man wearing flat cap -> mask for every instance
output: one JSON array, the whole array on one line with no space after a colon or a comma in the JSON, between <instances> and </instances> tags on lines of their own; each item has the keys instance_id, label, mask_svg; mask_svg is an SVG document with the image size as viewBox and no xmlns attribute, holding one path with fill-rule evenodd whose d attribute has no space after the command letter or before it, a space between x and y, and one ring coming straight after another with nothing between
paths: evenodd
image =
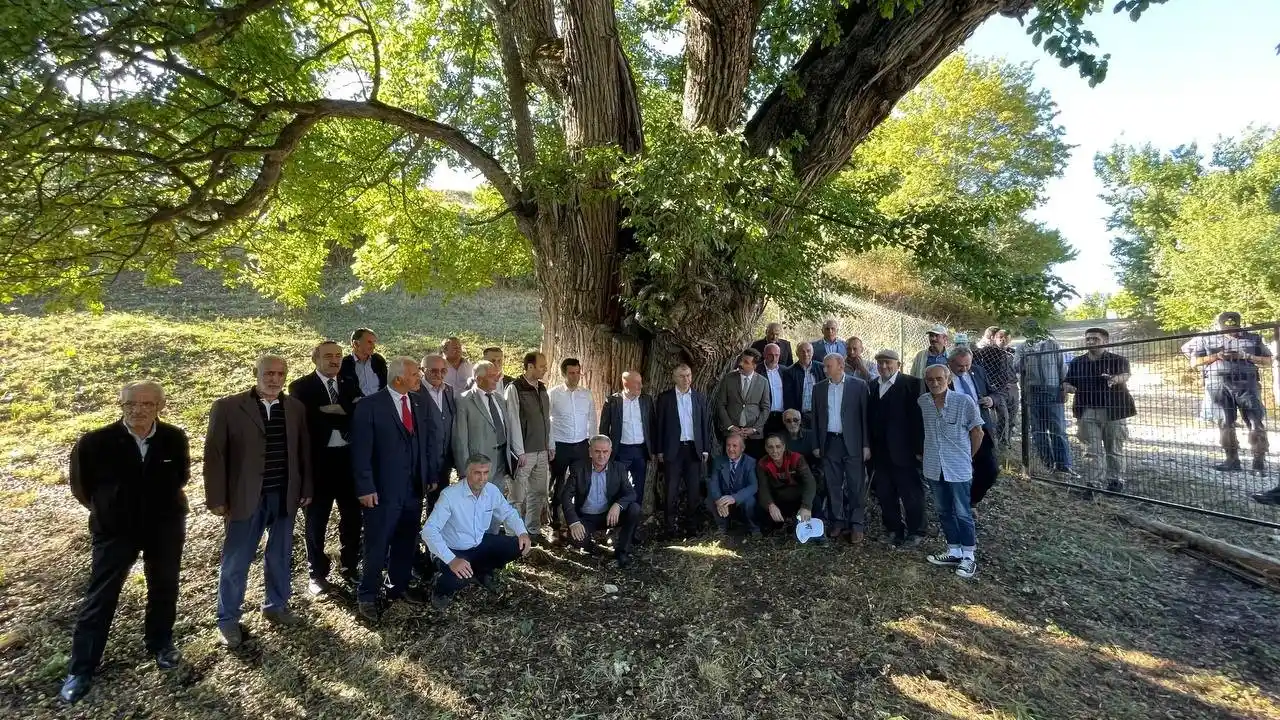
<instances>
[{"instance_id":1,"label":"man wearing flat cap","mask_svg":"<svg viewBox=\"0 0 1280 720\"><path fill-rule=\"evenodd\" d=\"M909 373L916 378L922 378L926 367L937 364L948 364L947 350L950 332L945 326L936 325L927 331L928 347L920 351L915 355Z\"/></svg>"},{"instance_id":2,"label":"man wearing flat cap","mask_svg":"<svg viewBox=\"0 0 1280 720\"><path fill-rule=\"evenodd\" d=\"M923 422L917 399L924 393L922 381L918 378L901 372L900 356L896 351L885 349L875 354L878 376L871 384L868 411L874 486L885 530L885 541L894 546L917 546L926 533L923 488L919 468L923 445Z\"/></svg>"}]
</instances>

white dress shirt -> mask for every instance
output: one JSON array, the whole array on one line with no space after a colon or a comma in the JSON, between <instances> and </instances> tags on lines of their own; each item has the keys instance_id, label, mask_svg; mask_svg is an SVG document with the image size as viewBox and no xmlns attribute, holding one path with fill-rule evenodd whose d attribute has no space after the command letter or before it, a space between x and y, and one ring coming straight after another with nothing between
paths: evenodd
<instances>
[{"instance_id":1,"label":"white dress shirt","mask_svg":"<svg viewBox=\"0 0 1280 720\"><path fill-rule=\"evenodd\" d=\"M278 397L276 399L268 400L259 396L259 401L265 409L266 415L266 419L269 421L271 417L272 408L280 404Z\"/></svg>"},{"instance_id":2,"label":"white dress shirt","mask_svg":"<svg viewBox=\"0 0 1280 720\"><path fill-rule=\"evenodd\" d=\"M336 376L331 378L324 375L317 370L315 374L326 388L326 392L329 392L329 383L333 381L333 390L330 396L331 404L336 404L336 396L338 393ZM343 447L348 445L348 441L343 438L341 432L336 429L332 429L327 443L327 447Z\"/></svg>"},{"instance_id":3,"label":"white dress shirt","mask_svg":"<svg viewBox=\"0 0 1280 720\"><path fill-rule=\"evenodd\" d=\"M593 398L589 390L581 386L571 390L563 383L548 390L550 405L550 413L552 441L556 443L578 443L586 440L596 433L598 420L595 411Z\"/></svg>"},{"instance_id":4,"label":"white dress shirt","mask_svg":"<svg viewBox=\"0 0 1280 720\"><path fill-rule=\"evenodd\" d=\"M844 381L843 377L840 383L830 382L827 391L828 408L827 415L828 420L827 425L827 433L843 433L841 408L842 406Z\"/></svg>"},{"instance_id":5,"label":"white dress shirt","mask_svg":"<svg viewBox=\"0 0 1280 720\"><path fill-rule=\"evenodd\" d=\"M474 372L472 364L463 358L457 368L454 368L450 362L446 359L445 382L455 388L465 388L473 378Z\"/></svg>"},{"instance_id":6,"label":"white dress shirt","mask_svg":"<svg viewBox=\"0 0 1280 720\"><path fill-rule=\"evenodd\" d=\"M401 397L407 398L408 395L395 391L389 383L386 389L391 396L395 409L396 417L401 419L402 425L402 414ZM412 419L413 412L412 402L410 398L406 404L409 408L409 412Z\"/></svg>"},{"instance_id":7,"label":"white dress shirt","mask_svg":"<svg viewBox=\"0 0 1280 720\"><path fill-rule=\"evenodd\" d=\"M878 378L879 397L883 397L891 388L900 373L896 372L886 380L882 377Z\"/></svg>"},{"instance_id":8,"label":"white dress shirt","mask_svg":"<svg viewBox=\"0 0 1280 720\"><path fill-rule=\"evenodd\" d=\"M620 443L624 445L639 445L645 442L641 412L641 405L640 396L631 397L623 392L622 399L622 425Z\"/></svg>"},{"instance_id":9,"label":"white dress shirt","mask_svg":"<svg viewBox=\"0 0 1280 720\"><path fill-rule=\"evenodd\" d=\"M677 405L678 415L680 426L680 442L689 442L693 441L693 413L691 389L682 392L678 389L674 389Z\"/></svg>"},{"instance_id":10,"label":"white dress shirt","mask_svg":"<svg viewBox=\"0 0 1280 720\"><path fill-rule=\"evenodd\" d=\"M783 387L780 367L770 368L766 367L766 376L769 382L771 390L771 412L783 412Z\"/></svg>"},{"instance_id":11,"label":"white dress shirt","mask_svg":"<svg viewBox=\"0 0 1280 720\"><path fill-rule=\"evenodd\" d=\"M446 409L444 397L445 386L443 383L438 389L428 383L424 383L423 388L430 396L443 419Z\"/></svg>"},{"instance_id":12,"label":"white dress shirt","mask_svg":"<svg viewBox=\"0 0 1280 720\"><path fill-rule=\"evenodd\" d=\"M455 551L468 550L479 545L495 519L516 535L526 534L527 530L519 514L494 484L488 482L479 494L474 493L465 479L444 489L421 532L422 537L433 555L447 564L456 558Z\"/></svg>"}]
</instances>

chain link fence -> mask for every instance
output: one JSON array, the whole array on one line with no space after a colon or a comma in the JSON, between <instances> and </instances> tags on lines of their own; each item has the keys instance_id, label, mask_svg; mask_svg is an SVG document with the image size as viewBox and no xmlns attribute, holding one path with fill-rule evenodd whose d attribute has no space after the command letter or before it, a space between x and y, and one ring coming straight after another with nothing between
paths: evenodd
<instances>
[{"instance_id":1,"label":"chain link fence","mask_svg":"<svg viewBox=\"0 0 1280 720\"><path fill-rule=\"evenodd\" d=\"M840 300L844 310L832 316L840 322L840 338L845 339L851 336L858 336L863 342L865 357L872 358L880 349L893 349L899 353L905 364L909 364L915 353L927 345L926 331L940 322L911 315L879 305L870 301L847 297ZM782 322L788 329L784 334L798 342L822 337L821 329L822 321L787 323L771 305L762 319L760 330L769 322Z\"/></svg>"},{"instance_id":2,"label":"chain link fence","mask_svg":"<svg viewBox=\"0 0 1280 720\"><path fill-rule=\"evenodd\" d=\"M1019 355L1019 381L1022 391L1022 460L1030 477L1091 492L1100 492L1280 529L1280 508L1270 501L1280 501L1280 474L1273 450L1280 450L1280 437L1275 428L1280 380L1274 351L1280 323L1270 323L1227 334L1213 331L1131 340L1113 338L1093 348L1102 356L1089 356L1084 345L1069 343L1055 350L1037 345Z\"/></svg>"}]
</instances>

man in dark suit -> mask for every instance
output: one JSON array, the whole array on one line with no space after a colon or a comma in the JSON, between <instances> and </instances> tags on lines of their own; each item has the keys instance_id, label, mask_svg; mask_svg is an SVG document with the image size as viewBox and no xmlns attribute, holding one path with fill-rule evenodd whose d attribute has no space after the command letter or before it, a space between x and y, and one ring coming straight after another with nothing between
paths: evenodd
<instances>
[{"instance_id":1,"label":"man in dark suit","mask_svg":"<svg viewBox=\"0 0 1280 720\"><path fill-rule=\"evenodd\" d=\"M350 426L350 414L360 390L338 373L344 353L335 341L324 341L314 349L312 358L317 371L296 379L289 386L289 394L306 406L315 492L312 502L305 510L305 543L309 577L308 590L313 595L323 594L331 589L328 579L331 563L325 551L325 538L331 513L335 502L338 508L341 576L352 584L357 583L362 519L351 474L348 434Z\"/></svg>"},{"instance_id":2,"label":"man in dark suit","mask_svg":"<svg viewBox=\"0 0 1280 720\"><path fill-rule=\"evenodd\" d=\"M800 412L804 428L813 429L813 387L825 378L821 362L815 362L812 344L806 341L796 345L796 362L785 369L783 374L784 388L784 409L794 409Z\"/></svg>"},{"instance_id":3,"label":"man in dark suit","mask_svg":"<svg viewBox=\"0 0 1280 720\"><path fill-rule=\"evenodd\" d=\"M189 477L189 442L183 430L156 420L165 403L163 389L154 382L134 382L123 387L120 396L122 419L82 435L71 452L70 483L73 497L89 510L92 555L89 586L74 629L69 673L59 693L60 699L74 704L89 691L93 675L102 657L121 589L136 559L142 554L147 587L145 645L161 670L174 669L182 658L172 641L178 595L179 571L188 505L183 489Z\"/></svg>"},{"instance_id":4,"label":"man in dark suit","mask_svg":"<svg viewBox=\"0 0 1280 720\"><path fill-rule=\"evenodd\" d=\"M701 485L706 473L706 465L713 442L711 413L706 396L692 387L692 370L687 364L679 364L673 372L674 387L659 394L656 404L656 412L658 460L662 465L666 479L665 510L665 532L673 537L681 525L690 534L699 533L702 514ZM679 519L679 502L682 495L687 499L686 515L682 524Z\"/></svg>"},{"instance_id":5,"label":"man in dark suit","mask_svg":"<svg viewBox=\"0 0 1280 720\"><path fill-rule=\"evenodd\" d=\"M866 461L871 457L870 439L866 419L868 388L866 383L845 373L843 356L829 354L824 361L825 379L816 385L813 391L815 422L827 493L828 514L827 531L832 538L846 533L854 544L861 542L865 536Z\"/></svg>"},{"instance_id":6,"label":"man in dark suit","mask_svg":"<svg viewBox=\"0 0 1280 720\"><path fill-rule=\"evenodd\" d=\"M371 395L385 388L387 384L387 363L384 357L376 352L377 336L373 331L367 328L359 328L352 333L352 353L343 358L339 374L347 382L359 389L358 398Z\"/></svg>"},{"instance_id":7,"label":"man in dark suit","mask_svg":"<svg viewBox=\"0 0 1280 720\"><path fill-rule=\"evenodd\" d=\"M433 353L422 357L421 370L425 380L419 393L427 413L429 445L428 453L437 469L436 477L428 478L425 502L427 514L433 509L442 491L449 486L454 465L453 456L453 429L457 408L454 388L444 380L448 372L448 360L443 354ZM415 572L424 580L429 579L436 569L425 544L419 542L415 562Z\"/></svg>"},{"instance_id":8,"label":"man in dark suit","mask_svg":"<svg viewBox=\"0 0 1280 720\"><path fill-rule=\"evenodd\" d=\"M386 596L388 601L402 599L419 604L427 599L408 587L417 546L417 535L422 514L422 503L429 480L438 477L431 454L430 414L417 390L421 387L418 361L408 357L395 357L389 364L390 381L386 390L368 397L356 407L352 421L351 436L352 467L358 499L364 509L364 562L357 592L358 612L364 619L376 622L379 616L377 601L383 585L383 569L387 570L388 585Z\"/></svg>"},{"instance_id":9,"label":"man in dark suit","mask_svg":"<svg viewBox=\"0 0 1280 720\"><path fill-rule=\"evenodd\" d=\"M250 390L216 400L211 409L204 453L205 502L211 513L224 518L225 532L219 576L217 616L219 641L230 650L240 646L245 632L240 622L248 572L265 530L268 537L264 556L266 595L261 615L276 625L293 626L300 621L286 606L291 595L291 569L294 520L298 507L307 507L313 494L313 475L305 405L282 392L288 367L283 357L264 354L256 363L257 384Z\"/></svg>"},{"instance_id":10,"label":"man in dark suit","mask_svg":"<svg viewBox=\"0 0 1280 720\"><path fill-rule=\"evenodd\" d=\"M577 545L591 550L598 549L591 535L611 527L618 527L618 532L614 544L616 562L621 569L631 564L630 547L641 516L641 509L636 491L628 479L626 469L619 463L611 462L612 444L606 435L597 435L591 439L589 447L590 461L575 464L570 470L559 499L572 542Z\"/></svg>"},{"instance_id":11,"label":"man in dark suit","mask_svg":"<svg viewBox=\"0 0 1280 720\"><path fill-rule=\"evenodd\" d=\"M758 352L763 356L767 345L776 343L780 350L780 357L779 364L783 367L788 367L793 364L791 343L787 340L780 337L781 324L774 322L767 325L764 337L753 342L750 347Z\"/></svg>"},{"instance_id":12,"label":"man in dark suit","mask_svg":"<svg viewBox=\"0 0 1280 720\"><path fill-rule=\"evenodd\" d=\"M717 385L712 395L711 400L717 432L724 438L734 434L742 435L746 443L747 453L757 458L763 454L764 427L769 417L772 401L769 380L757 370L762 356L751 348L739 353L738 368L726 374Z\"/></svg>"},{"instance_id":13,"label":"man in dark suit","mask_svg":"<svg viewBox=\"0 0 1280 720\"><path fill-rule=\"evenodd\" d=\"M615 450L612 455L618 463L627 468L636 492L637 501L643 509L645 483L648 459L656 453L656 439L654 433L654 408L652 398L642 393L643 379L638 371L627 371L622 374L623 391L612 394L607 398L602 410L598 433L609 437Z\"/></svg>"},{"instance_id":14,"label":"man in dark suit","mask_svg":"<svg viewBox=\"0 0 1280 720\"><path fill-rule=\"evenodd\" d=\"M972 350L966 345L959 345L952 349L947 363L951 371L951 388L968 396L978 405L983 425L984 436L977 454L973 456L973 474L970 496L971 505L976 506L998 479L999 469L994 440L996 430L994 408L998 397L1004 392L1004 388L994 388L982 367L974 364Z\"/></svg>"},{"instance_id":15,"label":"man in dark suit","mask_svg":"<svg viewBox=\"0 0 1280 720\"><path fill-rule=\"evenodd\" d=\"M895 546L917 546L925 535L924 498L918 458L923 454L923 422L917 399L925 392L921 380L901 372L901 358L896 351L885 349L876 354L878 377L871 385L867 411L873 462L873 479L888 542Z\"/></svg>"},{"instance_id":16,"label":"man in dark suit","mask_svg":"<svg viewBox=\"0 0 1280 720\"><path fill-rule=\"evenodd\" d=\"M754 538L762 535L757 519L757 502L758 480L756 472L756 461L744 453L745 444L741 435L734 433L725 440L725 455L716 458L709 477L707 505L722 535L727 534L729 519L736 514L747 524L750 533Z\"/></svg>"}]
</instances>

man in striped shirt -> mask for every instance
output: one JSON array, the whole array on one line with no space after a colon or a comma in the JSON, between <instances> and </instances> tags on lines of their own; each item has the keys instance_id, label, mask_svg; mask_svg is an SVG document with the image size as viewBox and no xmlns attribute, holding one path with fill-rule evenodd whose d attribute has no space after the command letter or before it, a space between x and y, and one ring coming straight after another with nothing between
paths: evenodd
<instances>
[{"instance_id":1,"label":"man in striped shirt","mask_svg":"<svg viewBox=\"0 0 1280 720\"><path fill-rule=\"evenodd\" d=\"M968 395L948 388L952 373L947 365L935 364L926 368L924 375L928 393L918 399L924 427L923 474L933 488L935 504L948 546L946 554L929 555L927 559L931 564L955 568L956 574L963 578L971 578L976 572L976 527L970 504L970 489L973 476L972 460L981 447L984 435L983 424L977 405Z\"/></svg>"}]
</instances>

